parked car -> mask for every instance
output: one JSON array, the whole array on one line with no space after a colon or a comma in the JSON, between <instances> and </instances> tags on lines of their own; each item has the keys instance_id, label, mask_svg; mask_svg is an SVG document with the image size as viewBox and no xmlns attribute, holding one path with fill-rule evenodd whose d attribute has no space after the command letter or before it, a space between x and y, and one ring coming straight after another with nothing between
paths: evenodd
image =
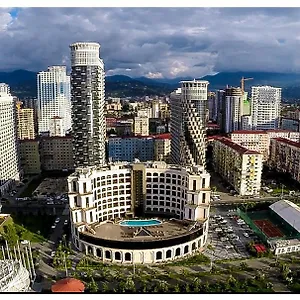
<instances>
[{"instance_id":1,"label":"parked car","mask_svg":"<svg viewBox=\"0 0 300 300\"><path fill-rule=\"evenodd\" d=\"M56 228L56 224L55 224L51 226L51 229L55 229Z\"/></svg>"},{"instance_id":2,"label":"parked car","mask_svg":"<svg viewBox=\"0 0 300 300\"><path fill-rule=\"evenodd\" d=\"M244 237L248 238L249 236L249 234L245 232L243 233Z\"/></svg>"},{"instance_id":3,"label":"parked car","mask_svg":"<svg viewBox=\"0 0 300 300\"><path fill-rule=\"evenodd\" d=\"M60 218L56 218L55 222L57 225L60 221Z\"/></svg>"},{"instance_id":4,"label":"parked car","mask_svg":"<svg viewBox=\"0 0 300 300\"><path fill-rule=\"evenodd\" d=\"M68 224L68 220L65 220L64 223L64 225L67 225Z\"/></svg>"},{"instance_id":5,"label":"parked car","mask_svg":"<svg viewBox=\"0 0 300 300\"><path fill-rule=\"evenodd\" d=\"M235 247L232 245L227 245L224 247L228 250L229 249L233 249Z\"/></svg>"},{"instance_id":6,"label":"parked car","mask_svg":"<svg viewBox=\"0 0 300 300\"><path fill-rule=\"evenodd\" d=\"M215 229L215 232L222 232L222 229L218 227L218 228Z\"/></svg>"}]
</instances>

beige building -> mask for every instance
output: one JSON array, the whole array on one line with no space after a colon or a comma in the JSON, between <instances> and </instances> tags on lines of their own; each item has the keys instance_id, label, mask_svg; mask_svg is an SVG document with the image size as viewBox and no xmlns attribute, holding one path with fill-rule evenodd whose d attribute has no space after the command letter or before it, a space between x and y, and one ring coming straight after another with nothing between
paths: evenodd
<instances>
[{"instance_id":1,"label":"beige building","mask_svg":"<svg viewBox=\"0 0 300 300\"><path fill-rule=\"evenodd\" d=\"M159 115L161 119L171 118L170 117L170 113L169 104L167 103L160 103L159 106L159 111L160 111Z\"/></svg>"},{"instance_id":2,"label":"beige building","mask_svg":"<svg viewBox=\"0 0 300 300\"><path fill-rule=\"evenodd\" d=\"M134 119L134 135L137 136L148 136L149 134L149 118L145 116L136 116Z\"/></svg>"},{"instance_id":3,"label":"beige building","mask_svg":"<svg viewBox=\"0 0 300 300\"><path fill-rule=\"evenodd\" d=\"M17 117L17 132L18 138L19 140L30 139L35 139L35 133L34 114L34 110L30 108L21 108L22 102L18 101L16 105L17 107L16 113Z\"/></svg>"},{"instance_id":4,"label":"beige building","mask_svg":"<svg viewBox=\"0 0 300 300\"><path fill-rule=\"evenodd\" d=\"M267 161L269 156L269 152L270 142L271 139L280 137L288 139L295 142L299 141L300 133L291 131L283 130L269 130L265 131L259 130L245 130L235 131L230 134L230 139L231 137L232 142L236 143L250 150L257 151L263 154L263 161Z\"/></svg>"},{"instance_id":5,"label":"beige building","mask_svg":"<svg viewBox=\"0 0 300 300\"><path fill-rule=\"evenodd\" d=\"M20 143L20 158L21 168L22 168L25 175L30 174L39 174L41 171L41 166L39 148L39 141L37 140L21 140Z\"/></svg>"},{"instance_id":6,"label":"beige building","mask_svg":"<svg viewBox=\"0 0 300 300\"><path fill-rule=\"evenodd\" d=\"M213 154L215 171L219 173L231 185L232 185L239 195L244 196L252 196L259 195L261 187L262 163L263 155L256 151L250 150L233 142L227 138L221 137L215 139L213 143Z\"/></svg>"},{"instance_id":7,"label":"beige building","mask_svg":"<svg viewBox=\"0 0 300 300\"><path fill-rule=\"evenodd\" d=\"M63 170L70 170L74 169L73 147L72 142L72 136L65 136L63 137L45 137L41 139L40 145L41 165L42 169L46 171Z\"/></svg>"},{"instance_id":8,"label":"beige building","mask_svg":"<svg viewBox=\"0 0 300 300\"><path fill-rule=\"evenodd\" d=\"M268 164L271 168L275 168L279 172L289 173L294 180L300 181L300 143L292 141L287 139L281 138L276 138L271 140L270 145L270 154Z\"/></svg>"},{"instance_id":9,"label":"beige building","mask_svg":"<svg viewBox=\"0 0 300 300\"><path fill-rule=\"evenodd\" d=\"M170 158L171 149L171 145L170 134L163 134L156 138L155 137L154 144L154 160L158 161L162 161L169 162Z\"/></svg>"},{"instance_id":10,"label":"beige building","mask_svg":"<svg viewBox=\"0 0 300 300\"><path fill-rule=\"evenodd\" d=\"M65 132L64 127L63 118L62 118L58 116L54 116L56 117L52 117L50 121L50 136L65 136Z\"/></svg>"}]
</instances>

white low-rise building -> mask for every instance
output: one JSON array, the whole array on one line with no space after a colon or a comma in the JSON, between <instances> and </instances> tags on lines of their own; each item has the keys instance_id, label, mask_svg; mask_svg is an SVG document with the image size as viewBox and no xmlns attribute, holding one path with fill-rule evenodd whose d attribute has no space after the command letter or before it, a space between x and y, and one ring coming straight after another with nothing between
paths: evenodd
<instances>
[{"instance_id":1,"label":"white low-rise building","mask_svg":"<svg viewBox=\"0 0 300 300\"><path fill-rule=\"evenodd\" d=\"M86 253L97 257L105 262L128 263L153 263L176 259L196 252L204 246L207 240L208 223L210 204L210 175L201 167L197 166L184 168L176 165L168 165L164 162L152 162L140 163L114 163L101 168L93 167L77 168L73 174L68 177L69 202L70 206L72 239L76 248ZM128 225L118 221L129 218ZM152 220L145 220L145 218L152 218Z\"/></svg>"}]
</instances>

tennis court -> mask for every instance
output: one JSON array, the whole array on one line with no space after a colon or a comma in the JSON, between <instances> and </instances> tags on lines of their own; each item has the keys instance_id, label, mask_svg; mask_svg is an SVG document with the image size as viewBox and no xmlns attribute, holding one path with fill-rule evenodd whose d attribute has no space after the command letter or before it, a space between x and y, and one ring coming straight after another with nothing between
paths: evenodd
<instances>
[{"instance_id":1,"label":"tennis court","mask_svg":"<svg viewBox=\"0 0 300 300\"><path fill-rule=\"evenodd\" d=\"M279 237L283 237L285 236L280 229L269 220L267 219L262 219L260 220L253 220L254 223L267 237L272 238Z\"/></svg>"}]
</instances>

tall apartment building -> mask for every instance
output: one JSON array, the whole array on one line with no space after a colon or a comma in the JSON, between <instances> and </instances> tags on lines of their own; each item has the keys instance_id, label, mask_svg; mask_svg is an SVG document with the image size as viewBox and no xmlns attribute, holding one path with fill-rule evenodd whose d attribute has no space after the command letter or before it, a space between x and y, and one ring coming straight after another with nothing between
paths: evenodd
<instances>
[{"instance_id":1,"label":"tall apartment building","mask_svg":"<svg viewBox=\"0 0 300 300\"><path fill-rule=\"evenodd\" d=\"M277 171L290 174L293 179L300 182L300 143L292 141L287 139L281 138L273 138L270 143L270 154L268 164L271 168L275 168Z\"/></svg>"},{"instance_id":2,"label":"tall apartment building","mask_svg":"<svg viewBox=\"0 0 300 300\"><path fill-rule=\"evenodd\" d=\"M186 165L199 165L206 166L206 160L205 154L206 148L206 128L208 116L207 91L208 81L192 80L194 81L181 81L181 89L174 92L170 95L171 111L171 148L172 162L177 164Z\"/></svg>"},{"instance_id":3,"label":"tall apartment building","mask_svg":"<svg viewBox=\"0 0 300 300\"><path fill-rule=\"evenodd\" d=\"M41 173L41 166L39 149L40 147L39 142L36 138L35 140L21 140L20 143L20 157L21 167L25 175L30 175L37 174Z\"/></svg>"},{"instance_id":4,"label":"tall apartment building","mask_svg":"<svg viewBox=\"0 0 300 300\"><path fill-rule=\"evenodd\" d=\"M225 94L226 96L225 90L217 90L216 93L216 107L217 123L221 129L225 127L224 123L225 119L225 115L224 106L223 108L225 101Z\"/></svg>"},{"instance_id":5,"label":"tall apartment building","mask_svg":"<svg viewBox=\"0 0 300 300\"><path fill-rule=\"evenodd\" d=\"M222 116L224 119L221 130L226 133L232 132L233 131L240 130L242 125L243 105L243 99L244 99L241 88L237 87L238 88L230 87L232 88L227 88L225 92L225 101L223 105L223 116Z\"/></svg>"},{"instance_id":6,"label":"tall apartment building","mask_svg":"<svg viewBox=\"0 0 300 300\"><path fill-rule=\"evenodd\" d=\"M170 134L160 134L154 141L154 160L157 161L164 161L168 163L170 161L171 145Z\"/></svg>"},{"instance_id":7,"label":"tall apartment building","mask_svg":"<svg viewBox=\"0 0 300 300\"><path fill-rule=\"evenodd\" d=\"M209 116L209 120L211 120L215 122L217 121L217 107L218 109L217 102L217 98L215 93L213 92L209 92L208 95L208 104Z\"/></svg>"},{"instance_id":8,"label":"tall apartment building","mask_svg":"<svg viewBox=\"0 0 300 300\"><path fill-rule=\"evenodd\" d=\"M259 130L278 129L280 123L281 101L281 88L277 88L269 86L262 86L258 87L252 87L251 109L252 123L252 130Z\"/></svg>"},{"instance_id":9,"label":"tall apartment building","mask_svg":"<svg viewBox=\"0 0 300 300\"><path fill-rule=\"evenodd\" d=\"M50 66L47 71L43 71L38 73L37 77L38 115L38 130L39 134L49 134L50 130L51 119L54 117L61 117L63 120L63 128L66 133L71 127L71 113L70 90L70 76L67 75L65 66Z\"/></svg>"},{"instance_id":10,"label":"tall apartment building","mask_svg":"<svg viewBox=\"0 0 300 300\"><path fill-rule=\"evenodd\" d=\"M232 185L237 192L242 196L251 196L260 194L261 185L262 163L263 155L256 151L250 150L235 143L234 143L228 138L221 137L214 140L213 145L213 154L215 170L231 185Z\"/></svg>"},{"instance_id":11,"label":"tall apartment building","mask_svg":"<svg viewBox=\"0 0 300 300\"><path fill-rule=\"evenodd\" d=\"M79 42L70 45L71 53L71 89L72 111L72 124L73 144L75 167L83 166L102 165L105 163L105 151L106 125L104 113L105 105L105 74L103 61L99 56L100 45L97 43L90 43Z\"/></svg>"},{"instance_id":12,"label":"tall apartment building","mask_svg":"<svg viewBox=\"0 0 300 300\"><path fill-rule=\"evenodd\" d=\"M134 117L134 135L137 136L148 136L149 134L149 118L146 116L138 116Z\"/></svg>"},{"instance_id":13,"label":"tall apartment building","mask_svg":"<svg viewBox=\"0 0 300 300\"><path fill-rule=\"evenodd\" d=\"M57 136L55 137L42 137L40 141L40 153L41 167L43 171L54 171L69 170L73 170L74 168L73 148L72 137L70 136L65 136L61 137Z\"/></svg>"},{"instance_id":14,"label":"tall apartment building","mask_svg":"<svg viewBox=\"0 0 300 300\"><path fill-rule=\"evenodd\" d=\"M16 105L17 131L17 135L19 140L30 139L35 139L35 133L34 114L34 110L31 108L22 108L22 102L17 101Z\"/></svg>"},{"instance_id":15,"label":"tall apartment building","mask_svg":"<svg viewBox=\"0 0 300 300\"><path fill-rule=\"evenodd\" d=\"M37 99L31 98L27 98L29 99L24 99L22 100L23 106L24 109L28 108L33 109L34 121L35 136L37 136L38 132L38 110Z\"/></svg>"},{"instance_id":16,"label":"tall apartment building","mask_svg":"<svg viewBox=\"0 0 300 300\"><path fill-rule=\"evenodd\" d=\"M13 98L10 93L10 89L8 85L4 83L0 83L0 150L0 196L4 194L11 187L14 182L20 180L20 171L19 152L17 140L16 112L15 102Z\"/></svg>"},{"instance_id":17,"label":"tall apartment building","mask_svg":"<svg viewBox=\"0 0 300 300\"><path fill-rule=\"evenodd\" d=\"M270 141L273 138L282 137L296 142L299 141L300 136L300 132L295 132L283 130L269 130L265 131L259 130L243 130L239 131L231 132L230 137L233 142L238 144L250 150L256 151L263 154L263 161L267 161L269 157L269 153Z\"/></svg>"}]
</instances>

